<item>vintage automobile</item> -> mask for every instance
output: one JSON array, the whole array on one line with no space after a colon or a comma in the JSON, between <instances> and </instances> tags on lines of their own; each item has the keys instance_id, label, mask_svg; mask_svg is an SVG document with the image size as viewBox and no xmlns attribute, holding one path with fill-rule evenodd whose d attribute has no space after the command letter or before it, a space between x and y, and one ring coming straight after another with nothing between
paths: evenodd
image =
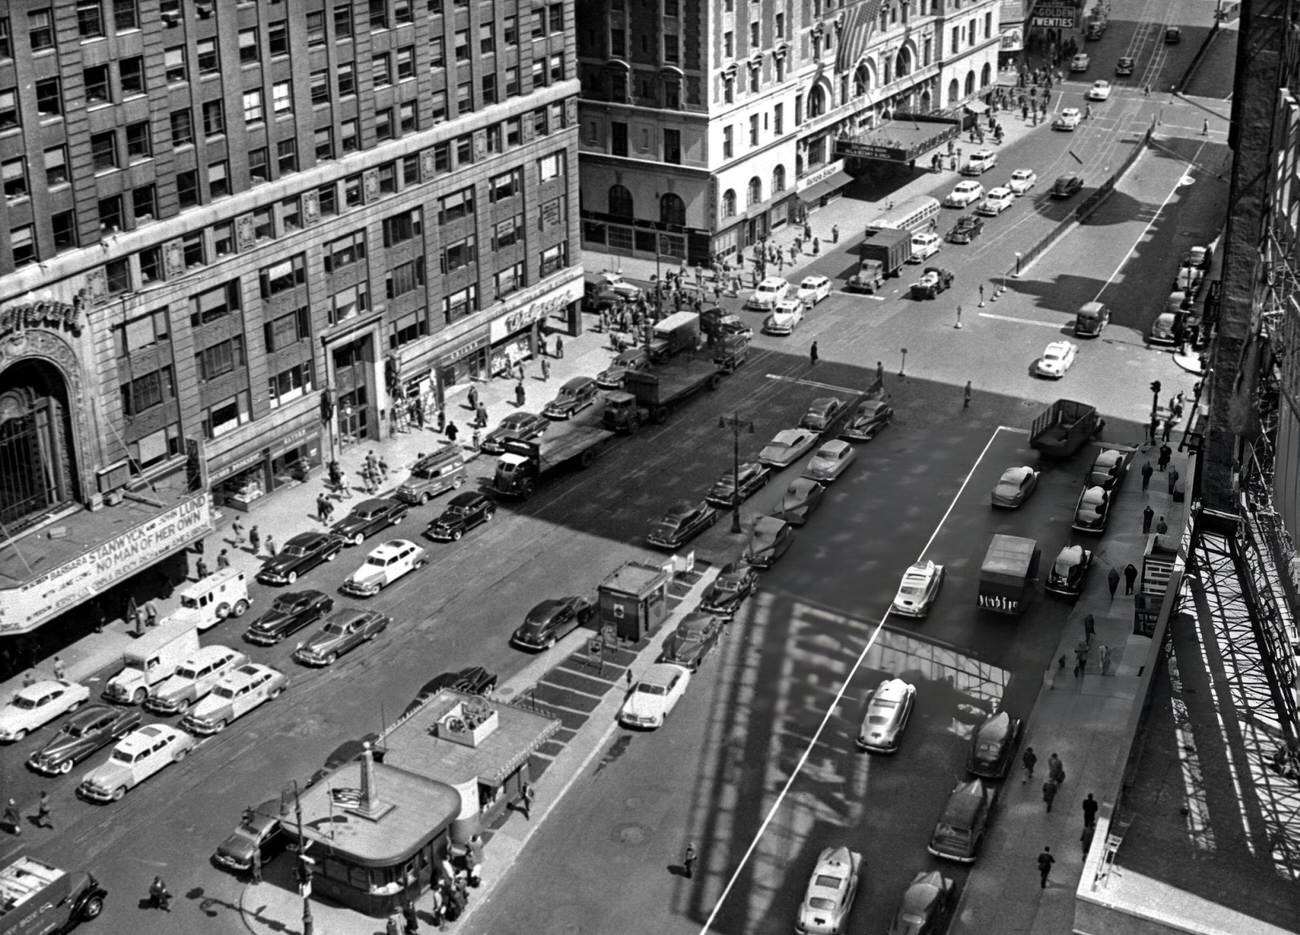
<instances>
[{"instance_id":1,"label":"vintage automobile","mask_svg":"<svg viewBox=\"0 0 1300 935\"><path fill-rule=\"evenodd\" d=\"M355 546L360 544L369 536L387 527L401 523L408 513L408 506L396 500L387 498L371 498L363 501L353 508L350 513L331 527L331 533L343 539L346 544Z\"/></svg>"},{"instance_id":2,"label":"vintage automobile","mask_svg":"<svg viewBox=\"0 0 1300 935\"><path fill-rule=\"evenodd\" d=\"M705 498L708 503L723 507L731 507L734 503L745 500L767 484L771 475L771 468L757 461L743 462L739 466L739 481L737 485L736 476L731 470L723 474L714 484Z\"/></svg>"},{"instance_id":3,"label":"vintage automobile","mask_svg":"<svg viewBox=\"0 0 1300 935\"><path fill-rule=\"evenodd\" d=\"M791 482L783 496L778 509L773 511L772 515L794 526L801 526L806 523L810 514L821 504L825 491L825 485L806 477L801 476Z\"/></svg>"},{"instance_id":4,"label":"vintage automobile","mask_svg":"<svg viewBox=\"0 0 1300 935\"><path fill-rule=\"evenodd\" d=\"M314 589L278 594L269 609L244 632L244 640L259 645L272 645L303 628L320 620L334 608L334 598Z\"/></svg>"},{"instance_id":5,"label":"vintage automobile","mask_svg":"<svg viewBox=\"0 0 1300 935\"><path fill-rule=\"evenodd\" d=\"M944 876L938 871L920 871L912 878L891 921L887 935L941 935L945 931L955 906L955 888L953 880Z\"/></svg>"},{"instance_id":6,"label":"vintage automobile","mask_svg":"<svg viewBox=\"0 0 1300 935\"><path fill-rule=\"evenodd\" d=\"M856 450L847 440L835 439L825 443L818 449L805 467L802 476L826 484L838 479L841 475L856 458Z\"/></svg>"},{"instance_id":7,"label":"vintage automobile","mask_svg":"<svg viewBox=\"0 0 1300 935\"><path fill-rule=\"evenodd\" d=\"M965 863L974 862L996 805L997 787L986 784L984 780L977 778L958 783L949 795L931 836L927 849L933 856Z\"/></svg>"},{"instance_id":8,"label":"vintage automobile","mask_svg":"<svg viewBox=\"0 0 1300 935\"><path fill-rule=\"evenodd\" d=\"M770 568L789 548L793 544L794 532L793 527L786 521L774 516L759 516L756 521L742 559L750 565L762 568Z\"/></svg>"},{"instance_id":9,"label":"vintage automobile","mask_svg":"<svg viewBox=\"0 0 1300 935\"><path fill-rule=\"evenodd\" d=\"M695 672L720 639L724 624L723 620L707 612L696 611L687 615L665 641L657 661L681 666Z\"/></svg>"},{"instance_id":10,"label":"vintage automobile","mask_svg":"<svg viewBox=\"0 0 1300 935\"><path fill-rule=\"evenodd\" d=\"M483 666L471 666L455 672L443 672L426 682L402 714L408 714L444 689L451 689L468 694L486 695L495 689L498 683L498 675L488 672Z\"/></svg>"},{"instance_id":11,"label":"vintage automobile","mask_svg":"<svg viewBox=\"0 0 1300 935\"><path fill-rule=\"evenodd\" d=\"M1159 314L1154 321L1147 336L1147 343L1154 345L1171 346L1177 344L1177 315L1173 312L1166 311Z\"/></svg>"},{"instance_id":12,"label":"vintage automobile","mask_svg":"<svg viewBox=\"0 0 1300 935\"><path fill-rule=\"evenodd\" d=\"M289 842L289 835L280 820L280 798L275 798L262 803L254 808L245 808L240 825L218 847L213 856L213 862L225 869L240 873L248 872L252 869L254 852L259 854L261 864L266 865L283 851Z\"/></svg>"},{"instance_id":13,"label":"vintage automobile","mask_svg":"<svg viewBox=\"0 0 1300 935\"><path fill-rule=\"evenodd\" d=\"M1171 285L1171 291L1180 291L1186 294L1195 294L1201 285L1206 271L1197 265L1184 265L1179 268L1174 280Z\"/></svg>"},{"instance_id":14,"label":"vintage automobile","mask_svg":"<svg viewBox=\"0 0 1300 935\"><path fill-rule=\"evenodd\" d=\"M680 501L671 506L661 518L652 523L647 539L650 544L659 548L674 549L683 545L715 523L720 512L706 501L702 500L697 502L687 501Z\"/></svg>"},{"instance_id":15,"label":"vintage automobile","mask_svg":"<svg viewBox=\"0 0 1300 935\"><path fill-rule=\"evenodd\" d=\"M1009 208L1015 203L1015 193L1008 187L996 187L989 190L986 196L975 209L978 214L985 216L991 216L996 217Z\"/></svg>"},{"instance_id":16,"label":"vintage automobile","mask_svg":"<svg viewBox=\"0 0 1300 935\"><path fill-rule=\"evenodd\" d=\"M799 300L792 298L787 298L778 301L770 314L765 318L762 328L764 334L780 336L791 336L803 319L804 306Z\"/></svg>"},{"instance_id":17,"label":"vintage automobile","mask_svg":"<svg viewBox=\"0 0 1300 935\"><path fill-rule=\"evenodd\" d=\"M788 466L810 451L818 440L818 433L807 429L800 428L782 430L759 452L758 461L781 469Z\"/></svg>"},{"instance_id":18,"label":"vintage automobile","mask_svg":"<svg viewBox=\"0 0 1300 935\"><path fill-rule=\"evenodd\" d=\"M76 791L83 797L97 802L118 801L131 789L168 765L183 760L196 744L195 738L186 732L164 724L151 724L134 730L118 741L108 760L86 774Z\"/></svg>"},{"instance_id":19,"label":"vintage automobile","mask_svg":"<svg viewBox=\"0 0 1300 935\"><path fill-rule=\"evenodd\" d=\"M248 663L225 676L215 687L181 722L182 726L196 735L205 736L223 731L229 724L264 702L276 699L289 685L289 679L283 672L259 663Z\"/></svg>"},{"instance_id":20,"label":"vintage automobile","mask_svg":"<svg viewBox=\"0 0 1300 935\"><path fill-rule=\"evenodd\" d=\"M391 622L391 618L378 612L356 608L342 608L334 612L326 620L323 627L308 640L298 646L293 654L293 659L301 664L312 666L331 666L339 657L383 632Z\"/></svg>"},{"instance_id":21,"label":"vintage automobile","mask_svg":"<svg viewBox=\"0 0 1300 935\"><path fill-rule=\"evenodd\" d=\"M1082 591L1093 557L1093 552L1078 545L1067 545L1062 548L1049 572L1044 586L1048 591L1076 598Z\"/></svg>"},{"instance_id":22,"label":"vintage automobile","mask_svg":"<svg viewBox=\"0 0 1300 935\"><path fill-rule=\"evenodd\" d=\"M993 506L1008 509L1015 509L1023 505L1035 491L1039 477L1039 472L1030 466L1015 466L1005 470L992 491L991 500Z\"/></svg>"},{"instance_id":23,"label":"vintage automobile","mask_svg":"<svg viewBox=\"0 0 1300 935\"><path fill-rule=\"evenodd\" d=\"M467 491L459 494L450 500L443 512L429 523L424 532L426 537L435 541L457 541L468 531L491 520L495 514L496 504L485 494L479 491Z\"/></svg>"},{"instance_id":24,"label":"vintage automobile","mask_svg":"<svg viewBox=\"0 0 1300 935\"><path fill-rule=\"evenodd\" d=\"M952 286L954 275L948 270L935 267L927 267L921 279L911 285L910 294L912 299L934 299L940 294Z\"/></svg>"},{"instance_id":25,"label":"vintage automobile","mask_svg":"<svg viewBox=\"0 0 1300 935\"><path fill-rule=\"evenodd\" d=\"M860 403L853 414L839 432L839 437L853 441L866 441L871 439L892 421L895 412L889 404L881 400L867 400Z\"/></svg>"},{"instance_id":26,"label":"vintage automobile","mask_svg":"<svg viewBox=\"0 0 1300 935\"><path fill-rule=\"evenodd\" d=\"M90 689L81 684L59 679L42 679L18 690L0 711L0 741L9 742L20 741L30 733L63 714L75 711L89 699Z\"/></svg>"},{"instance_id":27,"label":"vintage automobile","mask_svg":"<svg viewBox=\"0 0 1300 935\"><path fill-rule=\"evenodd\" d=\"M1034 369L1035 375L1053 379L1061 379L1073 364L1077 356L1078 346L1071 342L1062 340L1049 343L1035 364Z\"/></svg>"},{"instance_id":28,"label":"vintage automobile","mask_svg":"<svg viewBox=\"0 0 1300 935\"><path fill-rule=\"evenodd\" d=\"M716 308L705 312L701 315L700 324L700 330L707 337L715 341L730 335L742 335L748 338L752 338L753 330L747 323L736 314L727 313L722 309ZM709 311L718 313L707 317Z\"/></svg>"},{"instance_id":29,"label":"vintage automobile","mask_svg":"<svg viewBox=\"0 0 1300 935\"><path fill-rule=\"evenodd\" d=\"M961 174L968 176L979 176L996 167L997 163L997 155L995 151L988 149L980 149L973 152L961 169Z\"/></svg>"},{"instance_id":30,"label":"vintage automobile","mask_svg":"<svg viewBox=\"0 0 1300 935\"><path fill-rule=\"evenodd\" d=\"M30 755L27 761L29 767L38 772L49 775L68 774L74 765L138 727L144 718L137 708L120 708L99 703L84 708L71 715L58 732Z\"/></svg>"},{"instance_id":31,"label":"vintage automobile","mask_svg":"<svg viewBox=\"0 0 1300 935\"><path fill-rule=\"evenodd\" d=\"M637 370L645 369L649 362L649 352L643 347L636 347L623 350L611 361L610 366L598 373L595 378L596 386L603 389L620 389L627 373ZM507 416L502 422L503 425L518 413ZM485 443L484 450L488 450Z\"/></svg>"},{"instance_id":32,"label":"vintage automobile","mask_svg":"<svg viewBox=\"0 0 1300 935\"><path fill-rule=\"evenodd\" d=\"M560 639L589 622L595 611L595 607L587 598L579 596L566 596L542 601L533 607L512 634L511 643L518 647L529 650L541 650L553 647Z\"/></svg>"},{"instance_id":33,"label":"vintage automobile","mask_svg":"<svg viewBox=\"0 0 1300 935\"><path fill-rule=\"evenodd\" d=\"M1135 66L1135 59L1130 56L1121 56L1117 61L1114 73L1118 76L1132 76Z\"/></svg>"},{"instance_id":34,"label":"vintage automobile","mask_svg":"<svg viewBox=\"0 0 1300 935\"><path fill-rule=\"evenodd\" d=\"M701 600L700 609L716 616L731 618L746 598L756 590L759 576L757 571L749 566L733 562L725 566L706 590Z\"/></svg>"},{"instance_id":35,"label":"vintage automobile","mask_svg":"<svg viewBox=\"0 0 1300 935\"><path fill-rule=\"evenodd\" d=\"M954 226L948 233L946 239L950 242L956 244L969 244L982 233L984 226L983 219L973 214L959 216Z\"/></svg>"},{"instance_id":36,"label":"vintage automobile","mask_svg":"<svg viewBox=\"0 0 1300 935\"><path fill-rule=\"evenodd\" d=\"M622 273L603 271L594 277L600 290L613 295L626 302L635 302L643 296L643 290L638 286L622 277Z\"/></svg>"},{"instance_id":37,"label":"vintage automobile","mask_svg":"<svg viewBox=\"0 0 1300 935\"><path fill-rule=\"evenodd\" d=\"M1087 482L1088 486L1100 486L1109 490L1117 490L1126 475L1132 456L1132 452L1115 449L1104 449L1098 453L1089 471Z\"/></svg>"},{"instance_id":38,"label":"vintage automobile","mask_svg":"<svg viewBox=\"0 0 1300 935\"><path fill-rule=\"evenodd\" d=\"M1072 132L1078 127L1082 120L1082 112L1077 108L1070 107L1063 109L1060 113L1053 121L1051 126L1053 130Z\"/></svg>"},{"instance_id":39,"label":"vintage automobile","mask_svg":"<svg viewBox=\"0 0 1300 935\"><path fill-rule=\"evenodd\" d=\"M1054 183L1050 193L1052 198L1066 199L1071 197L1083 188L1083 178L1075 172L1058 177Z\"/></svg>"},{"instance_id":40,"label":"vintage automobile","mask_svg":"<svg viewBox=\"0 0 1300 935\"><path fill-rule=\"evenodd\" d=\"M1003 779L1010 771L1023 728L1021 719L1012 717L1006 711L998 711L987 717L971 737L966 769L971 775L989 779Z\"/></svg>"},{"instance_id":41,"label":"vintage automobile","mask_svg":"<svg viewBox=\"0 0 1300 935\"><path fill-rule=\"evenodd\" d=\"M1080 532L1099 533L1103 532L1108 520L1110 504L1110 493L1103 487L1085 485L1081 491L1076 506L1072 528Z\"/></svg>"},{"instance_id":42,"label":"vintage automobile","mask_svg":"<svg viewBox=\"0 0 1300 935\"><path fill-rule=\"evenodd\" d=\"M1018 196L1023 195L1036 185L1037 179L1036 172L1030 169L1018 169L1013 171L1006 187Z\"/></svg>"},{"instance_id":43,"label":"vintage automobile","mask_svg":"<svg viewBox=\"0 0 1300 935\"><path fill-rule=\"evenodd\" d=\"M1069 69L1071 73L1080 73L1086 71L1090 64L1090 56L1086 53L1077 53L1071 58Z\"/></svg>"},{"instance_id":44,"label":"vintage automobile","mask_svg":"<svg viewBox=\"0 0 1300 935\"><path fill-rule=\"evenodd\" d=\"M1182 34L1181 28L1176 26L1170 26L1165 29L1164 36L1164 44L1177 44L1181 42Z\"/></svg>"},{"instance_id":45,"label":"vintage automobile","mask_svg":"<svg viewBox=\"0 0 1300 935\"><path fill-rule=\"evenodd\" d=\"M548 418L556 420L567 420L596 402L599 392L594 377L580 376L569 379L562 385L554 399L544 407L543 414Z\"/></svg>"},{"instance_id":46,"label":"vintage automobile","mask_svg":"<svg viewBox=\"0 0 1300 935\"><path fill-rule=\"evenodd\" d=\"M626 727L654 729L662 726L684 694L690 680L690 670L678 665L657 662L646 669L631 690L620 709L617 720Z\"/></svg>"},{"instance_id":47,"label":"vintage automobile","mask_svg":"<svg viewBox=\"0 0 1300 935\"><path fill-rule=\"evenodd\" d=\"M529 412L517 411L506 415L497 426L482 438L480 447L482 451L497 455L504 451L504 442L508 439L516 439L524 441L531 441L541 435L553 423L543 415Z\"/></svg>"},{"instance_id":48,"label":"vintage automobile","mask_svg":"<svg viewBox=\"0 0 1300 935\"><path fill-rule=\"evenodd\" d=\"M1213 254L1213 248L1208 245L1194 245L1185 252L1180 262L1180 266L1190 266L1202 269L1208 268Z\"/></svg>"},{"instance_id":49,"label":"vintage automobile","mask_svg":"<svg viewBox=\"0 0 1300 935\"><path fill-rule=\"evenodd\" d=\"M256 577L259 582L271 585L292 585L304 574L324 562L333 561L344 548L344 541L337 536L321 532L308 532L295 535L284 543L277 554L265 560Z\"/></svg>"},{"instance_id":50,"label":"vintage automobile","mask_svg":"<svg viewBox=\"0 0 1300 935\"><path fill-rule=\"evenodd\" d=\"M863 857L858 851L843 846L825 848L820 852L798 911L795 930L800 935L844 935L847 931L849 917L857 892L863 867Z\"/></svg>"},{"instance_id":51,"label":"vintage automobile","mask_svg":"<svg viewBox=\"0 0 1300 935\"><path fill-rule=\"evenodd\" d=\"M799 427L813 430L819 432L824 432L839 415L845 406L844 400L838 397L830 396L815 398L800 420Z\"/></svg>"},{"instance_id":52,"label":"vintage automobile","mask_svg":"<svg viewBox=\"0 0 1300 935\"><path fill-rule=\"evenodd\" d=\"M424 548L408 540L394 539L385 542L371 551L362 565L345 580L340 589L347 594L359 597L372 597L407 574L424 566L428 560L428 553ZM456 499L470 494L460 494Z\"/></svg>"},{"instance_id":53,"label":"vintage automobile","mask_svg":"<svg viewBox=\"0 0 1300 935\"><path fill-rule=\"evenodd\" d=\"M891 607L893 613L919 618L927 615L941 588L945 575L945 567L929 559L912 564L904 573Z\"/></svg>"},{"instance_id":54,"label":"vintage automobile","mask_svg":"<svg viewBox=\"0 0 1300 935\"><path fill-rule=\"evenodd\" d=\"M1092 85L1086 93L1086 99L1090 101L1103 102L1108 100L1112 92L1112 86L1109 81L1102 79L1097 79Z\"/></svg>"},{"instance_id":55,"label":"vintage automobile","mask_svg":"<svg viewBox=\"0 0 1300 935\"><path fill-rule=\"evenodd\" d=\"M965 208L977 203L984 197L985 191L983 187L979 182L972 180L965 180L958 183L942 202L945 207Z\"/></svg>"},{"instance_id":56,"label":"vintage automobile","mask_svg":"<svg viewBox=\"0 0 1300 935\"><path fill-rule=\"evenodd\" d=\"M906 727L913 709L916 691L915 686L895 677L884 681L868 694L866 709L856 740L857 746L862 750L881 753L892 753L898 750L902 733Z\"/></svg>"},{"instance_id":57,"label":"vintage automobile","mask_svg":"<svg viewBox=\"0 0 1300 935\"><path fill-rule=\"evenodd\" d=\"M188 711L190 707L204 697L230 672L248 662L248 657L243 653L224 646L212 645L202 647L192 656L181 664L172 675L153 687L143 706L152 713L167 716Z\"/></svg>"},{"instance_id":58,"label":"vintage automobile","mask_svg":"<svg viewBox=\"0 0 1300 935\"><path fill-rule=\"evenodd\" d=\"M824 275L808 275L800 283L795 297L808 308L812 308L830 295L832 287L832 281Z\"/></svg>"},{"instance_id":59,"label":"vintage automobile","mask_svg":"<svg viewBox=\"0 0 1300 935\"><path fill-rule=\"evenodd\" d=\"M744 304L745 309L762 310L770 310L780 301L793 292L793 286L782 277L768 277L761 281Z\"/></svg>"}]
</instances>

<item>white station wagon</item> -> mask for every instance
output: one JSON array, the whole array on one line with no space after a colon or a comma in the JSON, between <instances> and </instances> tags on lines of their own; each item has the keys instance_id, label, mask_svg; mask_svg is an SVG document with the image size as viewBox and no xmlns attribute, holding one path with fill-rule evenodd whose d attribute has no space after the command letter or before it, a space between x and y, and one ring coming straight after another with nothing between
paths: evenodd
<instances>
[{"instance_id":1,"label":"white station wagon","mask_svg":"<svg viewBox=\"0 0 1300 935\"><path fill-rule=\"evenodd\" d=\"M266 701L276 699L289 685L289 679L285 674L268 666L257 663L248 663L225 676L209 695L181 722L185 728L201 736L218 733L239 717Z\"/></svg>"},{"instance_id":2,"label":"white station wagon","mask_svg":"<svg viewBox=\"0 0 1300 935\"><path fill-rule=\"evenodd\" d=\"M985 189L978 181L966 180L958 183L944 200L944 206L962 208L978 202L984 197Z\"/></svg>"},{"instance_id":3,"label":"white station wagon","mask_svg":"<svg viewBox=\"0 0 1300 935\"><path fill-rule=\"evenodd\" d=\"M165 724L152 724L135 730L120 740L114 748L108 760L86 774L77 790L83 797L100 802L119 801L129 790L172 763L181 761L198 743L193 736L183 731Z\"/></svg>"},{"instance_id":4,"label":"white station wagon","mask_svg":"<svg viewBox=\"0 0 1300 935\"><path fill-rule=\"evenodd\" d=\"M187 711L192 704L205 696L227 673L248 661L248 657L243 653L225 646L214 645L202 648L178 667L175 673L154 687L143 705L148 711L166 716Z\"/></svg>"},{"instance_id":5,"label":"white station wagon","mask_svg":"<svg viewBox=\"0 0 1300 935\"><path fill-rule=\"evenodd\" d=\"M427 550L409 540L395 539L386 542L371 551L362 565L340 587L344 593L362 597L370 597L408 573L423 566L427 561Z\"/></svg>"}]
</instances>

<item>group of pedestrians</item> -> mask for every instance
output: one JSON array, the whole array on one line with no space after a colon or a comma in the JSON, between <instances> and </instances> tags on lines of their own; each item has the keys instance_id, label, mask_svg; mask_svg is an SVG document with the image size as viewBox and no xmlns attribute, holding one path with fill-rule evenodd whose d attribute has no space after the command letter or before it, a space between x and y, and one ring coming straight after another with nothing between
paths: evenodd
<instances>
[{"instance_id":1,"label":"group of pedestrians","mask_svg":"<svg viewBox=\"0 0 1300 935\"><path fill-rule=\"evenodd\" d=\"M1042 786L1042 794L1047 814L1052 811L1053 804L1065 780L1065 770L1057 753L1051 753L1048 763L1048 775ZM1081 843L1085 856L1090 847L1095 829L1097 815L1100 804L1091 791L1081 802L1083 817L1083 831L1081 837ZM1040 878L1040 888L1046 888L1052 867L1056 861L1048 845L1036 857ZM1025 777L1022 783L1031 782L1038 758L1031 747L1027 747L1022 755L1022 761Z\"/></svg>"}]
</instances>

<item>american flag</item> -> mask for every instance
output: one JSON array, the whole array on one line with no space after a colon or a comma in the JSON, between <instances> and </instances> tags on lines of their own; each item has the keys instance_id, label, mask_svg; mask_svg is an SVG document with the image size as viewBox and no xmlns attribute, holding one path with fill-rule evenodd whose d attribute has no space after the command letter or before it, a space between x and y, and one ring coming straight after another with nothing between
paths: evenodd
<instances>
[{"instance_id":1,"label":"american flag","mask_svg":"<svg viewBox=\"0 0 1300 935\"><path fill-rule=\"evenodd\" d=\"M839 45L836 60L836 70L841 72L853 69L866 53L870 38L879 20L882 0L862 0L845 11L845 22L840 34Z\"/></svg>"}]
</instances>

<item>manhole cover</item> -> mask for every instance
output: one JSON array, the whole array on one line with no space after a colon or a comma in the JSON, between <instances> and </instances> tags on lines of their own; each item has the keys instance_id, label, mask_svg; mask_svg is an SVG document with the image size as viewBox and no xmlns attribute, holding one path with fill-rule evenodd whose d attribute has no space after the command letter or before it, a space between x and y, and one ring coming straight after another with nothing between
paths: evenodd
<instances>
[{"instance_id":1,"label":"manhole cover","mask_svg":"<svg viewBox=\"0 0 1300 935\"><path fill-rule=\"evenodd\" d=\"M648 827L638 823L627 823L616 826L612 839L619 843L631 846L639 846L645 843L651 834Z\"/></svg>"}]
</instances>

